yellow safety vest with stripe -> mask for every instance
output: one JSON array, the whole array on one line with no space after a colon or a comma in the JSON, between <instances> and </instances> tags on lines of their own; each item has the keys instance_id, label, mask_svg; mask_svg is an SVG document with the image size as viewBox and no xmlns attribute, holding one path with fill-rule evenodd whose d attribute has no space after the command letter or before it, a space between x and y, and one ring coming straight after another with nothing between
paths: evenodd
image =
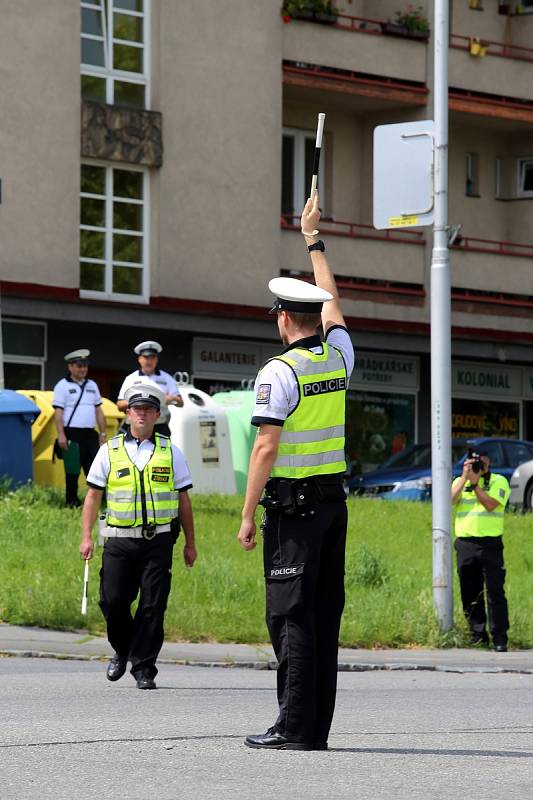
<instances>
[{"instance_id":1,"label":"yellow safety vest with stripe","mask_svg":"<svg viewBox=\"0 0 533 800\"><path fill-rule=\"evenodd\" d=\"M153 453L143 470L139 470L131 461L124 446L124 435L120 434L108 442L110 469L107 485L107 522L109 526L130 527L152 524L161 525L170 523L172 519L178 516L178 504L179 492L174 489L174 479L170 438L155 433L155 445Z\"/></svg>"},{"instance_id":2,"label":"yellow safety vest with stripe","mask_svg":"<svg viewBox=\"0 0 533 800\"><path fill-rule=\"evenodd\" d=\"M347 385L347 374L342 354L335 348L323 342L323 351L321 355L304 348L295 348L275 358L284 362L292 369L298 382L299 401L296 407L285 420L280 439L277 457L270 477L299 479L319 475L342 473L346 471L345 454L345 404Z\"/></svg>"},{"instance_id":3,"label":"yellow safety vest with stripe","mask_svg":"<svg viewBox=\"0 0 533 800\"><path fill-rule=\"evenodd\" d=\"M482 484L482 489L500 504L493 511L488 511L477 498L474 491L464 491L471 484L467 482L456 507L455 528L455 535L460 538L467 537L498 537L503 535L504 523L504 510L510 494L510 488L505 476L491 473L488 488Z\"/></svg>"}]
</instances>

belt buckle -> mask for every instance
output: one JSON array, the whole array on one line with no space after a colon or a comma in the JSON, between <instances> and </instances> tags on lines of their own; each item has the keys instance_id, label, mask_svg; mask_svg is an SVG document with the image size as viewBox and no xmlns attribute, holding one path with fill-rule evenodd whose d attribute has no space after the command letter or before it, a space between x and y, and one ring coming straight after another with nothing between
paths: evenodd
<instances>
[{"instance_id":1,"label":"belt buckle","mask_svg":"<svg viewBox=\"0 0 533 800\"><path fill-rule=\"evenodd\" d=\"M145 540L150 541L154 539L157 533L156 524L147 525L142 527L142 536Z\"/></svg>"}]
</instances>

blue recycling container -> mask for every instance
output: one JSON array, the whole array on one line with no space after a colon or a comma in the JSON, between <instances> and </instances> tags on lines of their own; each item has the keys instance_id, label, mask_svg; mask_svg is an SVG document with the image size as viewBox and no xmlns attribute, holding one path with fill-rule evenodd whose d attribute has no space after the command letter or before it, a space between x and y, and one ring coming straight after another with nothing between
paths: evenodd
<instances>
[{"instance_id":1,"label":"blue recycling container","mask_svg":"<svg viewBox=\"0 0 533 800\"><path fill-rule=\"evenodd\" d=\"M33 479L33 467L31 425L40 413L40 409L28 398L12 390L0 390L0 480L9 480L14 487L27 482Z\"/></svg>"}]
</instances>

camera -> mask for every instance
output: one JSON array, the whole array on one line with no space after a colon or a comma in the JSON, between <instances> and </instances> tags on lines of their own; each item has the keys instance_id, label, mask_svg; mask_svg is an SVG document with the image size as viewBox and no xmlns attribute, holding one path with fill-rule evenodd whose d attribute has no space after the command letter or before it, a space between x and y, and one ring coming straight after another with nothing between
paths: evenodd
<instances>
[{"instance_id":1,"label":"camera","mask_svg":"<svg viewBox=\"0 0 533 800\"><path fill-rule=\"evenodd\" d=\"M474 473L479 474L483 469L483 462L481 461L481 457L479 453L474 450L469 449L467 455L467 459L473 459L473 463L471 464L471 468Z\"/></svg>"}]
</instances>

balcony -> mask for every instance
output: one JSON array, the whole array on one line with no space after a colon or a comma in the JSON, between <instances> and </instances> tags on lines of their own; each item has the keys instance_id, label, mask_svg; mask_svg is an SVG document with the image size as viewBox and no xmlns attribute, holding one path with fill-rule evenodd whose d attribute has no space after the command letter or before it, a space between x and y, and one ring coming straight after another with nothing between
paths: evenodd
<instances>
[{"instance_id":1,"label":"balcony","mask_svg":"<svg viewBox=\"0 0 533 800\"><path fill-rule=\"evenodd\" d=\"M478 40L453 33L450 37L449 79L450 87L504 98L533 101L533 49L489 40ZM471 50L478 50L478 43L482 54L478 55L471 55Z\"/></svg>"},{"instance_id":2,"label":"balcony","mask_svg":"<svg viewBox=\"0 0 533 800\"><path fill-rule=\"evenodd\" d=\"M336 69L345 70L356 70L361 73L381 77L393 76L400 81L413 81L424 85L426 77L426 61L428 50L423 41L402 37L384 35L382 29L384 25L381 21L348 16L340 14L335 25L320 25L305 21L295 20L284 26L283 47L283 59L287 61L311 64L315 64L319 52L320 63Z\"/></svg>"}]
</instances>

